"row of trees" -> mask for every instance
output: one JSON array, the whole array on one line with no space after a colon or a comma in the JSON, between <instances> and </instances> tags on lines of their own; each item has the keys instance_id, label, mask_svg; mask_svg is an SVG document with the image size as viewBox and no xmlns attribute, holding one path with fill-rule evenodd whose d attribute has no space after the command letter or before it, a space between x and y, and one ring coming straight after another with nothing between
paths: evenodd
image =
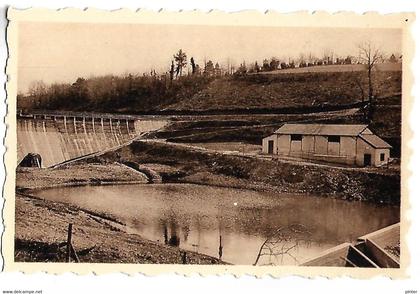
<instances>
[{"instance_id":1,"label":"row of trees","mask_svg":"<svg viewBox=\"0 0 420 294\"><path fill-rule=\"evenodd\" d=\"M191 68L191 72L188 68L188 75L197 75L216 76L220 76L226 73L221 67L217 61L214 65L213 60L205 60L203 68L200 67L198 63L197 64L193 56L189 60ZM173 59L171 63L169 71L169 75L171 80L182 76L183 69L188 67L188 61L187 55L181 48L177 53L173 55Z\"/></svg>"},{"instance_id":2,"label":"row of trees","mask_svg":"<svg viewBox=\"0 0 420 294\"><path fill-rule=\"evenodd\" d=\"M368 83L366 92L360 76L355 75L356 83L360 89L362 102L368 102L363 107L364 116L366 122L369 122L372 118L374 110L374 103L373 74L377 64L386 62L393 63L401 62L402 56L396 57L399 55L393 54L386 56L380 49L370 42L366 42L358 45L359 54L357 58L350 56L344 58L336 57L335 62L332 58L333 54L326 54L321 60L309 54L307 58L303 55L300 56L295 65L295 60L289 60L289 63L282 62L278 59L274 57L271 60L265 59L261 67L257 61L249 66L247 66L245 62L241 63L235 74L242 75L248 73L263 72L289 68L314 66L339 64L360 64L365 65Z\"/></svg>"},{"instance_id":3,"label":"row of trees","mask_svg":"<svg viewBox=\"0 0 420 294\"><path fill-rule=\"evenodd\" d=\"M310 55L308 58L303 55L295 60L290 58L287 62L285 61L281 61L277 58L273 57L270 59L264 59L261 65L257 60L253 63L247 65L245 62L241 63L237 70L238 73L250 73L265 72L283 69L308 67L316 66L329 65L363 64L367 65L365 56L366 52L365 52L357 57L350 56L344 57L337 57L334 59L327 57L322 59L316 58ZM401 57L397 58L395 54L391 54L387 59L382 54L380 62L386 63L384 62L396 63L401 62Z\"/></svg>"},{"instance_id":4,"label":"row of trees","mask_svg":"<svg viewBox=\"0 0 420 294\"><path fill-rule=\"evenodd\" d=\"M74 83L56 83L48 85L41 81L37 81L32 84L27 95L18 94L18 108L27 110L36 109L73 110L97 111L112 112L117 110L144 111L156 109L169 104L174 103L186 97L190 97L205 87L213 78L203 75L197 76L179 76L176 80L171 80L168 73L159 75L153 70L148 74L144 74L140 75L130 74L119 76L110 75L88 78L79 77Z\"/></svg>"}]
</instances>

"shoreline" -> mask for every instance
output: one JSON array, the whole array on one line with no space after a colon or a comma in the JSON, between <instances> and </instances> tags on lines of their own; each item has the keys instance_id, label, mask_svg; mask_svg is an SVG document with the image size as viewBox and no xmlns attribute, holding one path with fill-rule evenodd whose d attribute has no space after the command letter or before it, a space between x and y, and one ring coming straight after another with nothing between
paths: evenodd
<instances>
[{"instance_id":1,"label":"shoreline","mask_svg":"<svg viewBox=\"0 0 420 294\"><path fill-rule=\"evenodd\" d=\"M218 258L145 239L140 235L125 231L126 224L110 215L81 208L75 205L42 199L30 194L17 192L16 199L15 246L15 262L65 262L65 242L67 234L67 227L68 223L73 223L73 244L81 262L110 263L146 263L169 264L222 264L229 264L218 259Z\"/></svg>"},{"instance_id":2,"label":"shoreline","mask_svg":"<svg viewBox=\"0 0 420 294\"><path fill-rule=\"evenodd\" d=\"M370 203L400 205L400 176L399 171L381 169L375 170L359 170L352 168L334 168L324 165L308 164L243 156L223 154L176 145L169 145L162 142L138 140L113 152L109 152L82 162L88 163L107 164L115 162L126 163L143 166L150 166L158 171L164 182L176 182L206 184L214 186L222 186L234 188L243 188L255 190L267 190L282 193L310 194L315 196L328 197L354 201L366 201Z\"/></svg>"},{"instance_id":3,"label":"shoreline","mask_svg":"<svg viewBox=\"0 0 420 294\"><path fill-rule=\"evenodd\" d=\"M75 230L74 247L81 252L81 262L165 263L178 264L227 264L214 257L148 240L139 235L128 232L123 222L115 217L101 212L92 211L70 204L47 200L36 197L31 193L41 189L86 186L126 185L135 184L150 185L150 178L141 169L151 169L161 177L161 184L184 184L199 185L265 192L313 197L327 197L339 200L372 202L378 205L398 205L393 201L381 202L377 199L355 197L363 191L352 186L366 184L371 194L377 193L374 187L369 187L368 183L378 179L385 182L390 176L335 170L324 179L325 168L303 166L286 163L214 154L210 154L205 151L190 150L184 147L172 146L170 151L166 145L136 141L131 144L98 156L70 163L59 167L42 169L34 168L18 168L16 172L15 233L15 261L43 261L62 262L64 252L60 246L64 241L68 224L73 223ZM316 186L314 181L307 181L306 171L318 176L316 178L327 183ZM138 163L137 168L127 166L131 162ZM348 186L345 190L339 191L342 184ZM185 252L187 260L180 257ZM340 185L331 185L338 181Z\"/></svg>"},{"instance_id":4,"label":"shoreline","mask_svg":"<svg viewBox=\"0 0 420 294\"><path fill-rule=\"evenodd\" d=\"M119 164L78 164L73 163L63 167L42 169L32 168L17 169L15 212L15 260L25 262L64 262L64 248L60 247L67 235L67 224L72 223L75 230L74 245L82 262L129 263L152 263L181 264L185 262L189 264L228 264L214 257L149 240L137 234L128 233L125 229L126 224L114 216L100 212L92 211L70 204L42 199L30 193L42 189L93 185L100 186L126 184L147 184L147 177L138 172ZM185 261L181 255L187 256ZM138 180L132 180L133 176ZM89 241L94 238L95 242Z\"/></svg>"},{"instance_id":5,"label":"shoreline","mask_svg":"<svg viewBox=\"0 0 420 294\"><path fill-rule=\"evenodd\" d=\"M89 182L85 181L75 182L71 182L56 184L50 184L32 187L22 187L16 186L16 194L26 194L25 196L29 197L30 196L39 199L41 199L37 197L26 193L35 192L41 190L60 188L65 188L89 186L100 186L123 185L164 185L168 184L183 185L194 185L241 190L248 190L258 192L272 192L278 194L296 197L309 197L328 198L342 201L355 202L361 201L357 199L345 198L339 195L318 193L305 191L306 192L290 192L286 190L282 190L278 187L268 185L246 184L230 185L230 183L203 182L198 179L194 179L192 180L186 180L168 181L157 183L153 183L141 181L117 180L119 181L93 181ZM372 204L390 206L399 206L395 204L371 202Z\"/></svg>"}]
</instances>

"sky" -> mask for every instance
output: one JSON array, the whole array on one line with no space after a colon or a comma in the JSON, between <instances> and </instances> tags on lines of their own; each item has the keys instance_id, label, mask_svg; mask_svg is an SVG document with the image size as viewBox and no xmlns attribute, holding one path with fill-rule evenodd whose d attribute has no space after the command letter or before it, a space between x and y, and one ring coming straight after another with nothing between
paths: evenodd
<instances>
[{"instance_id":1,"label":"sky","mask_svg":"<svg viewBox=\"0 0 420 294\"><path fill-rule=\"evenodd\" d=\"M205 60L211 60L225 66L229 60L231 64L238 66L243 60L247 63L261 62L266 58L276 57L281 59L296 58L301 54L312 54L320 58L325 51L332 51L339 56L358 55L358 44L369 41L387 54L401 53L402 31L398 29L322 28L293 28L271 27L215 26L171 25L59 23L46 22L28 22L19 24L18 53L18 91L25 94L33 82L41 80L47 84L58 82L73 82L78 78L110 74L143 73L154 69L158 72L168 71L173 55L180 49L186 52L189 60L191 55L202 68Z\"/></svg>"}]
</instances>

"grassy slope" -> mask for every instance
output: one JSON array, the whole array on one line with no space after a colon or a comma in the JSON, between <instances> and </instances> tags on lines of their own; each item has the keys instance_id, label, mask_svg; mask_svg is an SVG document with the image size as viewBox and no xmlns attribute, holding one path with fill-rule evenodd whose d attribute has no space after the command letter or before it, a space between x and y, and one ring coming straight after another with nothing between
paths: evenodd
<instances>
[{"instance_id":1,"label":"grassy slope","mask_svg":"<svg viewBox=\"0 0 420 294\"><path fill-rule=\"evenodd\" d=\"M363 119L363 115L361 111L340 111L338 112L305 114L271 115L260 115L256 114L244 115L240 117L234 116L224 116L220 115L206 118L201 120L189 121L187 120L174 122L158 132L148 135L152 138L160 138L175 142L193 143L216 142L244 142L254 144L261 144L262 138L269 135L273 132L285 122L299 122L306 123L310 122L327 123L365 123ZM393 157L400 157L401 131L401 95L395 96L378 99L372 122L369 126L372 131L381 137L393 146L391 152Z\"/></svg>"},{"instance_id":2,"label":"grassy slope","mask_svg":"<svg viewBox=\"0 0 420 294\"><path fill-rule=\"evenodd\" d=\"M197 110L269 108L297 107L328 104L334 105L339 104L348 104L361 101L361 92L356 81L360 77L366 90L367 78L365 72L318 72L312 73L268 74L248 75L237 77L227 77L214 80L204 89L195 94L190 99L186 98L165 108L169 110ZM375 90L380 97L389 96L401 92L401 71L377 71L375 75Z\"/></svg>"},{"instance_id":3,"label":"grassy slope","mask_svg":"<svg viewBox=\"0 0 420 294\"><path fill-rule=\"evenodd\" d=\"M151 134L150 137L157 138L164 138L174 142L215 142L238 141L246 142L256 144L261 144L261 139L275 131L280 125L287 121L302 122L324 122L336 117L335 122L340 122L336 119L342 116L331 116L323 114L310 115L306 114L301 114L297 115L279 115L268 117L257 115L249 115L245 116L239 120L234 119L230 120L227 117L223 120L216 116L214 120L210 120L191 122L177 122L170 125L163 130L156 133ZM349 122L357 121L358 114L354 115L346 115L346 121Z\"/></svg>"}]
</instances>

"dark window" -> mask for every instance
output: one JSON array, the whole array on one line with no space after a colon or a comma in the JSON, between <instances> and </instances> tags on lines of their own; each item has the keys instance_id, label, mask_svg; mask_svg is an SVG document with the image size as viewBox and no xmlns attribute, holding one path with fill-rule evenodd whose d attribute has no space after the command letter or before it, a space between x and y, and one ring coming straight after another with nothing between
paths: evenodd
<instances>
[{"instance_id":1,"label":"dark window","mask_svg":"<svg viewBox=\"0 0 420 294\"><path fill-rule=\"evenodd\" d=\"M340 136L328 136L328 142L340 143Z\"/></svg>"},{"instance_id":2,"label":"dark window","mask_svg":"<svg viewBox=\"0 0 420 294\"><path fill-rule=\"evenodd\" d=\"M371 154L364 154L364 166L370 166L371 164Z\"/></svg>"},{"instance_id":3,"label":"dark window","mask_svg":"<svg viewBox=\"0 0 420 294\"><path fill-rule=\"evenodd\" d=\"M385 159L385 153L381 153L380 156L380 161L384 161Z\"/></svg>"},{"instance_id":4,"label":"dark window","mask_svg":"<svg viewBox=\"0 0 420 294\"><path fill-rule=\"evenodd\" d=\"M291 137L291 141L302 141L302 135L294 134L292 134Z\"/></svg>"}]
</instances>

